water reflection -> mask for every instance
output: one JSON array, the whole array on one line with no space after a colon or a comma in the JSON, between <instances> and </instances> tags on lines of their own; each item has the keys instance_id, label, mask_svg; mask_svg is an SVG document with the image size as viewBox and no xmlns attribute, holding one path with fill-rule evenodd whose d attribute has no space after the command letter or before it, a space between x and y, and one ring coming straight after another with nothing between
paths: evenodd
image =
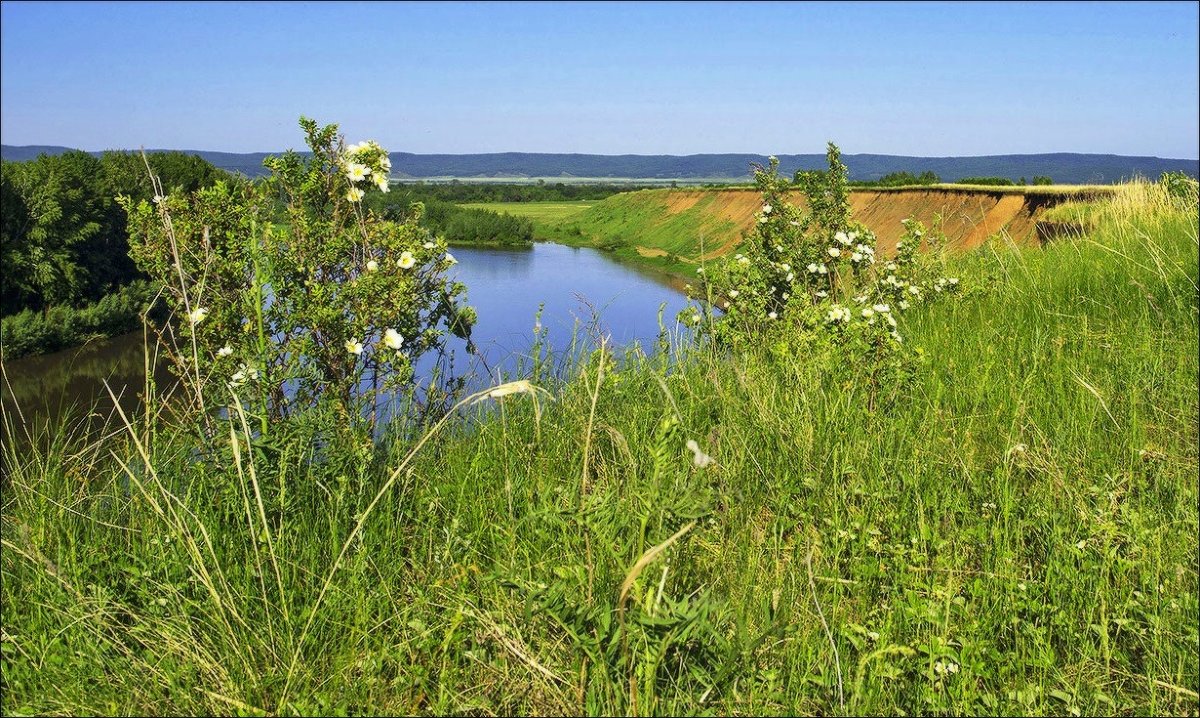
<instances>
[{"instance_id":1,"label":"water reflection","mask_svg":"<svg viewBox=\"0 0 1200 718\"><path fill-rule=\"evenodd\" d=\"M599 319L593 330L611 337L613 345L626 346L639 341L648 351L659 332L658 314L660 305L666 305L662 320L671 329L686 302L675 279L615 263L595 250L537 243L532 249L508 250L454 247L452 252L459 261L452 273L468 287L468 302L477 309L478 319L473 335L480 357L467 355L465 343L453 338L450 343L455 371L474 374L469 386L480 389L504 374L518 371L534 340L535 316L541 303L545 305L540 320L548 344L561 356L577 337L577 349L590 347L589 324ZM137 395L144 387L146 359L142 332L43 356L4 362L7 381L0 390L5 414L19 410L24 421L39 424L93 408L106 416L114 406L103 385L106 380L117 394L126 413L138 410ZM427 355L417 366L418 378L428 378L437 358ZM161 387L170 378L161 364L154 373Z\"/></svg>"}]
</instances>

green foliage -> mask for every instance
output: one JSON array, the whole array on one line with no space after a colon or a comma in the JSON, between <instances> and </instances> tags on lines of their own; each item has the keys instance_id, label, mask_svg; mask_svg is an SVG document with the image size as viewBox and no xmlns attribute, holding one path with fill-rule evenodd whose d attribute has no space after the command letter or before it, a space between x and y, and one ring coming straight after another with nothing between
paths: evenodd
<instances>
[{"instance_id":1,"label":"green foliage","mask_svg":"<svg viewBox=\"0 0 1200 718\"><path fill-rule=\"evenodd\" d=\"M703 283L697 298L724 310L724 316L705 319L700 310L687 309L682 317L702 330L711 329L718 340L736 347L765 343L783 354L820 351L826 342L838 348L848 365L865 368L870 386L895 388L896 381L883 381L885 373L897 380L908 373L911 358L904 348L896 316L914 305L957 288L958 279L941 277L940 250L945 238L936 225L929 237L923 224L908 219L895 258L876 264L874 235L865 226L850 219L846 174L836 146L829 144L828 171L799 176L810 209L806 214L786 200L790 184L777 173L778 162L773 158L768 168L757 167L755 178L763 203L752 233L741 245L742 251L710 268L698 268ZM931 251L919 259L918 251L923 245Z\"/></svg>"},{"instance_id":2,"label":"green foliage","mask_svg":"<svg viewBox=\"0 0 1200 718\"><path fill-rule=\"evenodd\" d=\"M931 185L940 183L941 179L937 174L931 171L924 171L918 175L905 171L888 173L875 181L852 181L847 184L853 187L891 187Z\"/></svg>"},{"instance_id":3,"label":"green foliage","mask_svg":"<svg viewBox=\"0 0 1200 718\"><path fill-rule=\"evenodd\" d=\"M519 246L532 244L533 238L533 223L528 219L481 209L461 208L451 216L442 233L447 241L453 243L505 246Z\"/></svg>"},{"instance_id":4,"label":"green foliage","mask_svg":"<svg viewBox=\"0 0 1200 718\"><path fill-rule=\"evenodd\" d=\"M1052 185L1053 181L1051 177L1047 176L1042 176L1034 176L1033 179L1032 184L1036 186L1043 186Z\"/></svg>"},{"instance_id":5,"label":"green foliage","mask_svg":"<svg viewBox=\"0 0 1200 718\"><path fill-rule=\"evenodd\" d=\"M840 161L840 150L830 141L826 154L828 170L820 172L796 172L795 183L805 194L809 201L810 218L804 224L814 223L830 232L847 230L850 219L848 192L848 168ZM765 181L763 167L755 166L755 183L766 199L766 193L769 189L778 202L786 189L786 181L777 177L778 158L771 158L769 171L772 176L769 182Z\"/></svg>"},{"instance_id":6,"label":"green foliage","mask_svg":"<svg viewBox=\"0 0 1200 718\"><path fill-rule=\"evenodd\" d=\"M965 177L958 180L956 184L961 184L987 186L1016 186L1017 183L1008 178L1000 177Z\"/></svg>"},{"instance_id":7,"label":"green foliage","mask_svg":"<svg viewBox=\"0 0 1200 718\"><path fill-rule=\"evenodd\" d=\"M5 239L4 272L8 305L4 310L13 311L18 306L42 307L54 304L74 303L86 294L88 274L84 264L91 255L88 250L111 233L105 198L99 178L101 167L99 161L87 153L74 151L53 157L44 156L31 163L5 163L2 170L10 176L11 187L22 201L11 208L5 205L4 213L25 211L25 216L5 221L12 234Z\"/></svg>"},{"instance_id":8,"label":"green foliage","mask_svg":"<svg viewBox=\"0 0 1200 718\"><path fill-rule=\"evenodd\" d=\"M74 151L55 156L44 155L24 163L3 163L0 173L3 192L3 247L0 251L0 270L6 278L0 298L0 314L7 315L26 308L44 310L53 305L73 305L95 301L139 276L129 256L125 218L114 198L120 193L147 200L153 196L146 170L146 161L167 185L190 191L209 184L226 174L197 157L180 153L154 153L145 160L137 154L109 152L98 158L83 152Z\"/></svg>"},{"instance_id":9,"label":"green foliage","mask_svg":"<svg viewBox=\"0 0 1200 718\"><path fill-rule=\"evenodd\" d=\"M1195 204L1156 201L1150 209L1102 211L1086 237L1065 237L1040 249L1011 248L999 241L928 271L960 275L972 289L953 302L916 306L899 319L920 371L886 376L903 390L869 386L878 361L849 362L843 345L767 333L735 354L713 343L676 345L672 360L597 352L580 361L562 384L543 374L553 402L513 390L490 409L451 419L420 444L399 432L355 462L331 466L330 456L358 452L359 437L332 438L310 423L268 440L234 423L214 459L198 456L187 430L158 420L93 442L70 443L67 428L44 444L5 441L0 665L4 714L256 714L1193 715L1200 685L1197 462L1200 247ZM909 224L901 253L916 245L918 225Z\"/></svg>"},{"instance_id":10,"label":"green foliage","mask_svg":"<svg viewBox=\"0 0 1200 718\"><path fill-rule=\"evenodd\" d=\"M368 201L368 206L386 218L403 221L412 205L418 201L425 207L422 224L433 234L441 237L450 244L468 244L498 246L529 246L533 241L533 225L529 220L484 209L466 208L447 202L435 199L415 199L419 194L394 191L390 194L374 194Z\"/></svg>"},{"instance_id":11,"label":"green foliage","mask_svg":"<svg viewBox=\"0 0 1200 718\"><path fill-rule=\"evenodd\" d=\"M135 280L95 302L79 308L63 305L53 306L44 311L24 310L0 319L0 339L5 359L14 359L24 356L54 352L98 338L106 338L140 329L143 314L147 311L157 291L154 285L144 280Z\"/></svg>"},{"instance_id":12,"label":"green foliage","mask_svg":"<svg viewBox=\"0 0 1200 718\"><path fill-rule=\"evenodd\" d=\"M460 303L466 288L443 277L455 259L418 224L423 207L415 206L406 222L385 221L362 205L367 193L387 192L388 155L374 142L345 147L334 124L322 127L304 117L300 121L312 154L306 157L293 152L265 161L273 176L261 184L221 182L189 195L170 193L153 204L121 198L130 215L132 254L140 269L164 284L167 303L179 323L178 335L168 328L167 343L176 373L187 387L201 418L210 419L214 409L228 405L232 389L266 428L271 422L302 416L311 409L321 409L334 431L354 434L375 424L379 402L387 391L414 396L413 363L426 353L440 349L447 333L468 337L475 313ZM273 224L275 202L282 202L285 225Z\"/></svg>"},{"instance_id":13,"label":"green foliage","mask_svg":"<svg viewBox=\"0 0 1200 718\"><path fill-rule=\"evenodd\" d=\"M1200 182L1195 178L1183 172L1164 172L1160 177L1159 182L1166 190L1169 196L1194 206L1200 198Z\"/></svg>"},{"instance_id":14,"label":"green foliage","mask_svg":"<svg viewBox=\"0 0 1200 718\"><path fill-rule=\"evenodd\" d=\"M598 200L620 193L639 190L642 186L629 184L544 184L465 183L456 180L448 183L402 183L392 190L406 202L419 201L427 202L431 200L456 204L483 203L514 203Z\"/></svg>"}]
</instances>

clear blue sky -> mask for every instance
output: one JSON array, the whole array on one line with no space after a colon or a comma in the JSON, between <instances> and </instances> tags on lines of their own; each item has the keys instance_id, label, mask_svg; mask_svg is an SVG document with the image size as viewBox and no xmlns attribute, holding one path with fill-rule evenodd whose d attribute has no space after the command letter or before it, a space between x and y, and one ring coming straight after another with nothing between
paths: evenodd
<instances>
[{"instance_id":1,"label":"clear blue sky","mask_svg":"<svg viewBox=\"0 0 1200 718\"><path fill-rule=\"evenodd\" d=\"M340 124L349 139L375 138L392 151L464 153L506 151L665 154L720 152L819 153L830 139L847 151L932 156L1068 151L1195 158L1200 154L1200 86L1197 3L1150 4L549 4L306 4L2 3L0 134L5 144L53 144L95 149L142 147L271 152L303 144L295 121L300 114Z\"/></svg>"}]
</instances>

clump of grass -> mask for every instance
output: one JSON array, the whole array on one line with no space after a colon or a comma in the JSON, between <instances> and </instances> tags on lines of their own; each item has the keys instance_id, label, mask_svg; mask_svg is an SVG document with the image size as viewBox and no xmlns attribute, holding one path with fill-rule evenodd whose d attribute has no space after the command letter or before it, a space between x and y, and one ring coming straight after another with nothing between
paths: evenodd
<instances>
[{"instance_id":1,"label":"clump of grass","mask_svg":"<svg viewBox=\"0 0 1200 718\"><path fill-rule=\"evenodd\" d=\"M1042 217L1045 221L1074 223L1088 229L1126 227L1151 219L1162 219L1182 212L1186 214L1186 203L1171 195L1166 185L1141 179L1113 186L1107 193L1065 201L1046 210Z\"/></svg>"},{"instance_id":2,"label":"clump of grass","mask_svg":"<svg viewBox=\"0 0 1200 718\"><path fill-rule=\"evenodd\" d=\"M935 313L909 312L903 334L925 357L911 384L868 409L866 383L830 368L839 358L747 349L735 356L676 341L673 363L634 352L583 356L563 383L541 379L553 402L520 392L496 397L492 411L459 415L418 447L424 432L401 433L380 448L322 446L305 429L266 445L238 421L213 453L197 452L193 437L164 425L146 425L86 448L4 446L2 697L5 713L836 713L936 713L1196 713L1200 688L1198 550L1198 248L1196 211L1137 188L1101 209L1090 232L1031 251L996 242L950 262L967 291ZM715 462L697 462L688 440Z\"/></svg>"}]
</instances>

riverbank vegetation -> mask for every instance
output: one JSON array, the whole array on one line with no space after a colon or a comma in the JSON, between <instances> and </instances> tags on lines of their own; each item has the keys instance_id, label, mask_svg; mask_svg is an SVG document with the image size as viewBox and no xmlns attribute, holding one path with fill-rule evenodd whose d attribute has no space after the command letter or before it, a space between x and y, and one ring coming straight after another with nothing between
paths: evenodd
<instances>
[{"instance_id":1,"label":"riverbank vegetation","mask_svg":"<svg viewBox=\"0 0 1200 718\"><path fill-rule=\"evenodd\" d=\"M422 225L435 235L442 237L449 244L480 246L515 247L529 247L535 239L533 224L529 219L483 207L465 207L434 199L419 199L420 195L397 193L399 197L385 195L368 204L384 217L394 220L401 220L411 212L412 205L419 202L423 208Z\"/></svg>"},{"instance_id":2,"label":"riverbank vegetation","mask_svg":"<svg viewBox=\"0 0 1200 718\"><path fill-rule=\"evenodd\" d=\"M535 224L540 225L549 218L540 208L550 205L576 206L586 200L597 200L637 188L625 185L507 184L419 184L395 184L389 193L373 196L367 200L367 206L390 219L404 218L412 204L419 202L424 206L424 223L431 231L451 244L486 246L527 246L535 240Z\"/></svg>"},{"instance_id":3,"label":"riverbank vegetation","mask_svg":"<svg viewBox=\"0 0 1200 718\"><path fill-rule=\"evenodd\" d=\"M1094 202L1090 231L1034 249L997 238L972 253L938 253L936 228L908 225L909 253L868 259L863 229L848 222L844 181L831 157L827 205L798 210L770 168L761 175L754 248L704 265L696 285L709 302L731 302L727 321L698 304L650 355L634 348L577 352L564 368L539 342L522 374L473 395L405 393L383 433L370 430L374 386L408 386L407 355L435 349L441 332L470 329L455 288L439 279L452 256L417 232L358 212L385 157L373 144L338 147L330 129L309 128L315 158L288 157L274 168L290 202L291 247L246 244L241 230L260 232L255 197L216 189L134 209L135 257L165 284L168 236L197 238L200 217L220 216L217 257L195 259L167 300L187 321L157 349L174 352L191 401L162 407L149 384L145 414L114 417L112 435L79 449L66 431L27 446L4 445L2 699L7 713L1006 714L1195 714L1200 690L1198 550L1198 237L1194 184L1179 198L1159 183L1138 183ZM261 313L263 279L269 275L283 298ZM292 380L302 387L284 406L275 388Z\"/></svg>"},{"instance_id":4,"label":"riverbank vegetation","mask_svg":"<svg viewBox=\"0 0 1200 718\"><path fill-rule=\"evenodd\" d=\"M138 309L131 304L147 300L150 294L145 284L131 285L144 277L130 260L126 216L116 199L119 194L150 201L155 192L148 178L147 165L167 188L190 193L228 176L199 157L176 152L142 155L109 151L98 157L74 150L57 156L42 155L28 162L4 162L0 167L3 219L0 229L0 274L3 278L0 302L6 358L52 351L99 336L113 336L139 328Z\"/></svg>"},{"instance_id":5,"label":"riverbank vegetation","mask_svg":"<svg viewBox=\"0 0 1200 718\"><path fill-rule=\"evenodd\" d=\"M935 173L931 171L926 171L919 174L904 171L887 174L877 180L861 181L848 181L849 186L858 188L881 187L900 187L932 185L941 183L941 178ZM796 176L800 177L803 173L797 171Z\"/></svg>"},{"instance_id":6,"label":"riverbank vegetation","mask_svg":"<svg viewBox=\"0 0 1200 718\"><path fill-rule=\"evenodd\" d=\"M482 209L509 214L530 219L534 223L535 228L546 225L555 224L575 217L595 204L596 200L581 200L577 201L543 201L488 203L474 203L462 205L467 208Z\"/></svg>"},{"instance_id":7,"label":"riverbank vegetation","mask_svg":"<svg viewBox=\"0 0 1200 718\"><path fill-rule=\"evenodd\" d=\"M93 340L117 336L139 329L148 311L153 308L158 286L145 280L136 279L109 293L96 302L79 307L63 304L50 306L43 310L26 309L0 319L0 342L5 360L58 351Z\"/></svg>"}]
</instances>

